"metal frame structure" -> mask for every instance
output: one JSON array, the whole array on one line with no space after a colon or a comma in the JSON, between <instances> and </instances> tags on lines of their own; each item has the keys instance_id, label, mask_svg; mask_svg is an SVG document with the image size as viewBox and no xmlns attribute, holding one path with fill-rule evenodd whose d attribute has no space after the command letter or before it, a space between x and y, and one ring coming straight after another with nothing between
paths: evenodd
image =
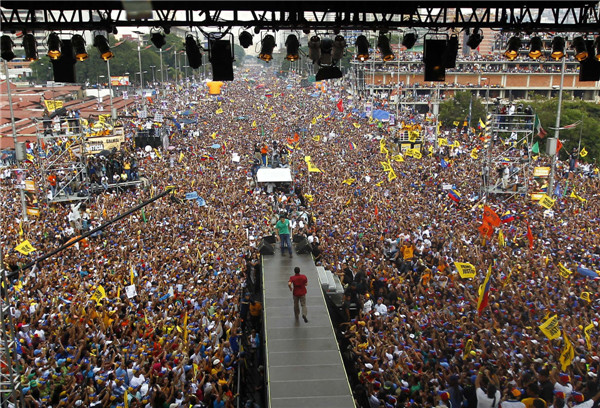
<instances>
[{"instance_id":1,"label":"metal frame structure","mask_svg":"<svg viewBox=\"0 0 600 408\"><path fill-rule=\"evenodd\" d=\"M4 31L30 30L101 30L112 31L117 27L163 26L218 27L257 27L261 29L321 29L330 30L422 27L431 29L466 28L493 28L514 31L597 32L600 22L600 9L597 1L507 1L502 3L486 1L442 0L346 2L288 1L277 2L263 1L250 2L236 1L227 2L189 1L116 1L90 2L54 1L49 11L47 1L5 0L0 11L0 23ZM36 17L35 10L43 10L41 19Z\"/></svg>"},{"instance_id":2,"label":"metal frame structure","mask_svg":"<svg viewBox=\"0 0 600 408\"><path fill-rule=\"evenodd\" d=\"M0 353L0 363L1 367L0 374L0 407L18 406L17 399L22 403L22 394L18 392L20 389L18 357L16 345L17 340L12 317L10 310L11 306L8 297L7 289L9 283L3 263L2 251L0 248L0 270L3 294L0 300L0 321L1 327L0 334L1 338Z\"/></svg>"}]
</instances>

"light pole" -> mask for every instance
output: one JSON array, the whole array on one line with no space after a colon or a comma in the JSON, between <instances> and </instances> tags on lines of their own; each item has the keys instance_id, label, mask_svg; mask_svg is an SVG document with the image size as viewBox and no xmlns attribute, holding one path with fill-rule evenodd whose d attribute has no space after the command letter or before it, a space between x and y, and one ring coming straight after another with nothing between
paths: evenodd
<instances>
[{"instance_id":1,"label":"light pole","mask_svg":"<svg viewBox=\"0 0 600 408\"><path fill-rule=\"evenodd\" d=\"M137 46L138 54L139 69L140 75L140 97L143 97L143 76L142 72L141 51L141 46L143 39L143 37L142 37L144 33L140 31L134 31L134 33L138 34L138 48Z\"/></svg>"},{"instance_id":2,"label":"light pole","mask_svg":"<svg viewBox=\"0 0 600 408\"><path fill-rule=\"evenodd\" d=\"M152 65L150 66L152 70L153 85L156 81L155 80L155 70L156 66Z\"/></svg>"},{"instance_id":3,"label":"light pole","mask_svg":"<svg viewBox=\"0 0 600 408\"><path fill-rule=\"evenodd\" d=\"M185 70L185 74L186 78L188 77L188 73L187 68L190 66L188 65L184 65Z\"/></svg>"},{"instance_id":4,"label":"light pole","mask_svg":"<svg viewBox=\"0 0 600 408\"><path fill-rule=\"evenodd\" d=\"M115 120L116 120L116 111L113 111L113 102L112 87L112 83L110 71L110 59L108 59L107 61L106 59L107 67L107 71L109 90L110 106L111 118Z\"/></svg>"},{"instance_id":5,"label":"light pole","mask_svg":"<svg viewBox=\"0 0 600 408\"><path fill-rule=\"evenodd\" d=\"M161 78L161 82L164 83L164 76L163 65L162 48L159 49L160 59L160 66Z\"/></svg>"},{"instance_id":6,"label":"light pole","mask_svg":"<svg viewBox=\"0 0 600 408\"><path fill-rule=\"evenodd\" d=\"M549 178L548 188L547 192L549 196L554 196L554 186L555 170L558 153L556 149L558 142L560 127L560 120L562 100L563 89L564 83L564 74L565 68L566 56L563 56L561 67L560 88L559 87L557 113L555 125L555 133L553 142L554 146L554 150L551 161L551 168Z\"/></svg>"}]
</instances>

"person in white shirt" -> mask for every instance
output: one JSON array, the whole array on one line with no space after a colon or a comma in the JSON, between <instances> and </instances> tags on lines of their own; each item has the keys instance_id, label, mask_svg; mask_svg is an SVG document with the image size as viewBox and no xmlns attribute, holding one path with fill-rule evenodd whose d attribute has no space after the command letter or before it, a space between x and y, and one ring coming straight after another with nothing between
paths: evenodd
<instances>
[{"instance_id":1,"label":"person in white shirt","mask_svg":"<svg viewBox=\"0 0 600 408\"><path fill-rule=\"evenodd\" d=\"M480 371L477 376L475 382L477 401L477 408L498 408L501 398L501 394L498 389L499 383L498 379L496 375L490 375L489 370L486 369L484 372ZM482 387L482 378L484 377L488 378L488 383L484 390Z\"/></svg>"},{"instance_id":2,"label":"person in white shirt","mask_svg":"<svg viewBox=\"0 0 600 408\"><path fill-rule=\"evenodd\" d=\"M381 316L386 316L387 314L387 307L383 302L383 298L379 297L381 298L378 298L377 303L373 308L373 309L375 312L379 312Z\"/></svg>"},{"instance_id":3,"label":"person in white shirt","mask_svg":"<svg viewBox=\"0 0 600 408\"><path fill-rule=\"evenodd\" d=\"M584 401L584 397L583 394L577 393L573 393L573 400L578 403L577 404L572 406L572 408L592 408L597 401L600 400L600 392L597 392L591 399Z\"/></svg>"}]
</instances>

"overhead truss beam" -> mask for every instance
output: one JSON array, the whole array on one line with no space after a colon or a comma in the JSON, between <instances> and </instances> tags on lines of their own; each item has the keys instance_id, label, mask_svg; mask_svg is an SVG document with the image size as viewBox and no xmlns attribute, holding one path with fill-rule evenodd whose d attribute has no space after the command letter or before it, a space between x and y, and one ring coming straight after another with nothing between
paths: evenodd
<instances>
[{"instance_id":1,"label":"overhead truss beam","mask_svg":"<svg viewBox=\"0 0 600 408\"><path fill-rule=\"evenodd\" d=\"M503 6L481 6L471 2L469 7L395 7L392 2L387 10L380 5L371 11L343 9L334 1L330 9L323 6L310 10L299 10L292 7L276 9L279 2L273 4L274 9L251 9L253 2L244 7L229 7L227 2L199 3L198 9L194 10L181 6L180 2L173 1L173 7L167 7L164 2L155 2L155 9L151 12L152 17L140 20L131 18L124 9L104 7L77 9L78 2L72 2L72 9L44 10L36 14L35 10L14 2L8 2L11 8L0 8L0 23L3 31L74 30L102 30L111 31L114 27L169 26L196 27L258 27L265 29L355 30L360 29L368 30L384 28L393 29L419 27L435 30L444 30L450 28L491 28L524 32L598 32L600 25L599 2L552 2L518 5L509 1ZM96 2L101 6L105 2Z\"/></svg>"}]
</instances>

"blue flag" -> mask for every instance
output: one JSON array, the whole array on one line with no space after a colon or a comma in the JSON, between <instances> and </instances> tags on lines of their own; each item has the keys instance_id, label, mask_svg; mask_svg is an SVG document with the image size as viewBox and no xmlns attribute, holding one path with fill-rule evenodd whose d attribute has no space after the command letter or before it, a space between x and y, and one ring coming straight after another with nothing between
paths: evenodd
<instances>
[{"instance_id":1,"label":"blue flag","mask_svg":"<svg viewBox=\"0 0 600 408\"><path fill-rule=\"evenodd\" d=\"M448 167L448 163L443 159L445 158L442 158L440 163L442 168L444 168L444 169Z\"/></svg>"}]
</instances>

